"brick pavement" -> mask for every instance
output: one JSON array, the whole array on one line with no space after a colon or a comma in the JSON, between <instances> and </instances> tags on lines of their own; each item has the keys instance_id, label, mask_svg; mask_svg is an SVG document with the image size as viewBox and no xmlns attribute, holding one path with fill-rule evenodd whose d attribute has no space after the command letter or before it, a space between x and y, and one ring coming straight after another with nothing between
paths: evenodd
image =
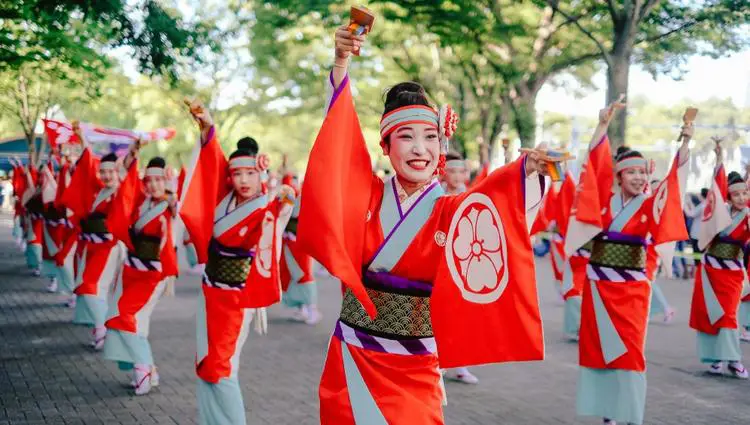
<instances>
[{"instance_id":1,"label":"brick pavement","mask_svg":"<svg viewBox=\"0 0 750 425\"><path fill-rule=\"evenodd\" d=\"M162 299L153 316L151 340L162 383L146 397L129 396L124 375L113 365L85 347L89 330L69 324L72 312L62 306L59 296L43 293L45 281L29 276L23 265L23 258L11 242L7 226L0 226L0 424L196 424L195 379L193 371L196 299L199 287L196 276L186 276L180 281L175 298ZM540 291L545 322L547 360L543 362L486 366L472 369L482 379L478 387L447 382L449 403L445 411L447 425L493 424L524 425L598 424L598 420L575 417L575 394L577 347L562 340L561 327L562 307L555 302L547 261L539 261ZM327 343L340 299L334 282L323 281L321 296L325 320L315 328L289 322L281 308L275 307L269 313L270 334L262 338L252 333L244 349L240 374L250 425L317 425L317 387ZM750 382L725 378L713 378L703 375L703 367L695 359L694 335L687 327L691 283L679 281L663 281L664 291L678 309L678 319L671 325L653 324L648 335L649 381L646 421L647 425L750 424ZM750 354L749 345L744 346L745 355Z\"/></svg>"}]
</instances>

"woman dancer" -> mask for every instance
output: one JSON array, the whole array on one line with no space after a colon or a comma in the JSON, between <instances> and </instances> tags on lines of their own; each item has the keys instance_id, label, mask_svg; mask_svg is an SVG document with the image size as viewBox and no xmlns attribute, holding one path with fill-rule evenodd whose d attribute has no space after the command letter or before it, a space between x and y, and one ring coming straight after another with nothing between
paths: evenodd
<instances>
[{"instance_id":1,"label":"woman dancer","mask_svg":"<svg viewBox=\"0 0 750 425\"><path fill-rule=\"evenodd\" d=\"M206 265L202 281L202 295L197 318L197 339L196 372L199 378L197 393L200 425L238 425L246 423L244 404L238 378L241 351L246 339L251 321L255 320L256 330L265 331L265 307L279 301L280 287L278 267L281 233L290 217L294 200L294 190L288 186L281 186L276 199L269 203L262 187L270 161L266 155L260 154L257 142L249 136L241 139L227 161L221 150L211 116L200 103L192 102L189 109L200 128L199 154L192 177L185 189L182 208L180 214L196 250L198 262ZM206 207L212 204L216 209Z\"/></svg>"},{"instance_id":2,"label":"woman dancer","mask_svg":"<svg viewBox=\"0 0 750 425\"><path fill-rule=\"evenodd\" d=\"M159 157L152 158L147 165L143 181L139 177L136 157L141 142L135 141L124 161L127 174L115 196L105 223L112 235L127 247L126 258L109 303L106 325L107 331L103 351L105 358L117 361L123 370L133 370L133 384L136 396L146 394L160 381L154 362L151 348L148 338L151 314L167 286L177 274L176 252L173 244L171 227L175 209L175 199L167 196L166 189L165 160Z\"/></svg>"},{"instance_id":3,"label":"woman dancer","mask_svg":"<svg viewBox=\"0 0 750 425\"><path fill-rule=\"evenodd\" d=\"M433 109L420 84L403 82L388 90L380 128L382 152L388 157L396 175L384 182L374 174L354 109L347 69L351 53L360 49L365 36L354 35L345 26L336 31L336 60L329 80L334 91L327 115L311 153L304 184L298 242L346 285L340 318L331 339L319 391L321 424L443 424L440 368L524 359L540 359L542 340L528 226L534 215L526 216L527 211L537 209L542 193L538 171L543 167L536 152L491 173L484 181L461 195L445 196L435 176L443 172L449 139L456 127L456 119L450 108Z\"/></svg>"},{"instance_id":4,"label":"woman dancer","mask_svg":"<svg viewBox=\"0 0 750 425\"><path fill-rule=\"evenodd\" d=\"M690 326L697 331L697 349L700 361L709 364L708 374L722 375L725 371L725 366L733 377L748 379L748 372L741 362L741 352L739 336L738 311L746 275L742 249L750 240L747 203L750 198L747 184L738 172L730 172L728 178L728 197L731 219L731 224L720 232L707 246L701 262L696 269L690 319ZM715 150L717 157L716 173L723 173L721 145L717 145ZM726 208L721 201L714 201L713 205L705 207L711 212L709 208Z\"/></svg>"},{"instance_id":5,"label":"woman dancer","mask_svg":"<svg viewBox=\"0 0 750 425\"><path fill-rule=\"evenodd\" d=\"M646 237L651 234L656 245L686 238L687 234L682 218L680 177L686 173L689 153L688 144L693 128L686 123L681 134L682 143L666 179L649 195L643 194L648 180L648 163L640 153L623 147L619 148L613 168L606 130L615 109L614 105L600 113L600 122L590 144L588 160L580 178L580 185L574 207L576 218L591 211L600 212L601 232L593 240L587 271L588 279L583 289L579 351L580 365L577 399L577 410L580 415L603 417L604 424L614 424L618 421L633 424L642 424L646 398L646 383L644 345L649 314L650 285L646 273ZM579 199L588 199L587 204L581 204ZM612 191L615 176L618 184Z\"/></svg>"}]
</instances>

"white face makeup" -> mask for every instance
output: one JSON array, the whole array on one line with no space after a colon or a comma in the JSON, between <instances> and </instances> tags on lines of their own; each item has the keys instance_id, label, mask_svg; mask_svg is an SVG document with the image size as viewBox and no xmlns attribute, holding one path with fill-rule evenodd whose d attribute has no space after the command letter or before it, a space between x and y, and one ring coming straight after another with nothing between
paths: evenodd
<instances>
[{"instance_id":1,"label":"white face makeup","mask_svg":"<svg viewBox=\"0 0 750 425\"><path fill-rule=\"evenodd\" d=\"M392 166L398 177L412 183L426 183L432 179L440 156L440 145L437 128L428 124L414 123L402 126L390 134L390 143L383 148L384 154L388 155Z\"/></svg>"},{"instance_id":2,"label":"white face makeup","mask_svg":"<svg viewBox=\"0 0 750 425\"><path fill-rule=\"evenodd\" d=\"M259 193L261 189L260 173L255 169L244 167L230 169L232 185L237 196L242 200L251 198Z\"/></svg>"}]
</instances>

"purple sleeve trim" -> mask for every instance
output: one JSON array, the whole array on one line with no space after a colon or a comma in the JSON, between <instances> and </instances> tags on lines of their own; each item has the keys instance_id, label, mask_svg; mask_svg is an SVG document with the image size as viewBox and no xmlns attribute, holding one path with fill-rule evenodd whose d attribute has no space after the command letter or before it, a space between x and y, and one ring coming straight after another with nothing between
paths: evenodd
<instances>
[{"instance_id":1,"label":"purple sleeve trim","mask_svg":"<svg viewBox=\"0 0 750 425\"><path fill-rule=\"evenodd\" d=\"M215 127L213 124L209 130L207 137L206 136L205 140L201 140L201 147L204 147L209 141L213 139L215 132Z\"/></svg>"},{"instance_id":2,"label":"purple sleeve trim","mask_svg":"<svg viewBox=\"0 0 750 425\"><path fill-rule=\"evenodd\" d=\"M334 91L328 106L327 113L331 109L334 103L337 99L343 90L345 86L349 83L349 78L348 73L344 78L339 86L335 87L333 76L333 71L329 75L329 79L331 86Z\"/></svg>"}]
</instances>

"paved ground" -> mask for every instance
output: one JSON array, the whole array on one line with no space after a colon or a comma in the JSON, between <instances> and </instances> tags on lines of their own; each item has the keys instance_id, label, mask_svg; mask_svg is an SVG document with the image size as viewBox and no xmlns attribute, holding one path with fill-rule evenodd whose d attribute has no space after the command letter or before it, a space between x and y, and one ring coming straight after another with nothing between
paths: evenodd
<instances>
[{"instance_id":1,"label":"paved ground","mask_svg":"<svg viewBox=\"0 0 750 425\"><path fill-rule=\"evenodd\" d=\"M125 377L116 367L85 347L89 330L69 324L72 312L62 306L58 296L43 293L44 280L30 277L22 264L23 259L10 241L6 215L0 224L0 424L193 424L196 416L193 369L195 328L194 319L198 282L195 277L183 277L175 298L163 299L154 314L151 339L162 382L150 395L137 398L129 395ZM473 369L482 381L477 387L447 382L449 404L445 412L448 425L506 424L511 425L598 424L598 420L575 417L575 394L577 347L564 341L560 332L562 309L554 300L548 262L541 260L538 269L545 324L547 360L540 363L487 366ZM241 376L250 425L312 425L318 423L316 390L328 338L337 312L339 297L335 283L323 280L321 297L325 320L315 328L289 322L284 311L277 307L270 311L270 335L263 337L252 334L244 349ZM692 284L682 281L662 281L667 295L678 309L677 321L668 326L658 323L651 326L648 339L649 381L646 423L667 425L700 424L750 424L750 381L706 377L695 357L694 336L686 325ZM747 344L744 355L750 354Z\"/></svg>"}]
</instances>

